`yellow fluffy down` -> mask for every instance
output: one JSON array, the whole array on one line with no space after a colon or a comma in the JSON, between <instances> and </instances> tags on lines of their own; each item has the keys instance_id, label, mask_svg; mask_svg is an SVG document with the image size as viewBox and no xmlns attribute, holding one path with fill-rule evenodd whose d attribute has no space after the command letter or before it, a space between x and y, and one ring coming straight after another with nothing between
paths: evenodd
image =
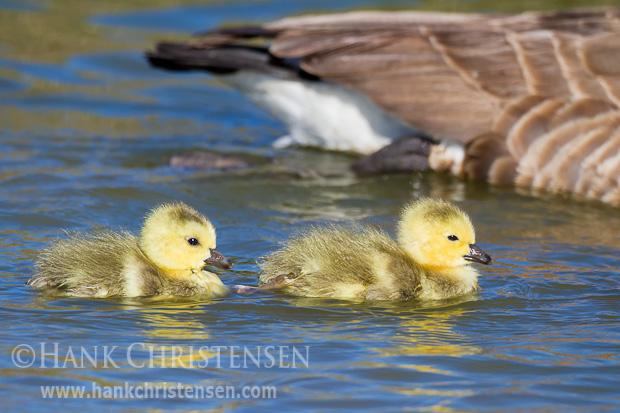
<instances>
[{"instance_id":1,"label":"yellow fluffy down","mask_svg":"<svg viewBox=\"0 0 620 413\"><path fill-rule=\"evenodd\" d=\"M228 291L216 274L202 270L215 247L215 229L208 219L194 209L182 203L159 205L146 216L139 239L128 232L95 231L86 235L77 233L69 234L68 239L59 240L41 252L35 264L35 274L28 282L31 286L49 288L71 296L97 297L178 296L224 296Z\"/></svg>"},{"instance_id":2,"label":"yellow fluffy down","mask_svg":"<svg viewBox=\"0 0 620 413\"><path fill-rule=\"evenodd\" d=\"M259 281L262 289L277 289L290 294L312 297L347 298L361 298L371 300L407 300L416 298L437 299L447 298L471 292L477 288L477 271L469 265L468 259L490 264L490 257L476 247L474 228L467 214L451 203L429 198L423 198L404 207L398 227L398 242L381 232L371 228L346 229L332 225L326 227L314 228L287 241L283 248L267 256L260 264L261 272ZM477 250L472 259L472 247Z\"/></svg>"}]
</instances>

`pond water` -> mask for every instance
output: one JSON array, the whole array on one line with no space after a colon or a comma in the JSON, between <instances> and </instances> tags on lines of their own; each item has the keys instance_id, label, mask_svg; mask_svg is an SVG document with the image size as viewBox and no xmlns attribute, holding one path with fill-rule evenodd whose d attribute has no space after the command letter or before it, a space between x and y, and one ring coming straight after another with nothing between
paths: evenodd
<instances>
[{"instance_id":1,"label":"pond water","mask_svg":"<svg viewBox=\"0 0 620 413\"><path fill-rule=\"evenodd\" d=\"M141 53L159 38L183 38L189 33L229 22L262 21L304 12L404 6L411 2L329 1L291 1L201 2L164 0L144 1L0 1L0 316L2 343L0 386L3 410L25 411L107 409L126 411L197 410L243 411L364 409L379 411L617 410L620 406L620 210L601 204L462 181L436 173L358 178L347 172L348 156L301 149L273 149L269 144L286 132L282 125L210 76L201 73L171 74L148 68ZM137 232L143 215L158 201L182 200L210 216L218 230L218 249L236 262L235 270L219 272L225 284L256 283L257 259L278 247L278 242L316 222L368 223L392 233L402 204L426 194L454 201L470 214L477 228L478 244L494 258L494 265L483 268L479 293L439 302L373 303L298 298L281 295L232 296L208 301L115 300L50 297L24 284L30 276L37 251L69 229L122 228ZM259 163L253 170L218 172L169 167L166 159L191 148L241 156ZM238 392L275 389L277 397L201 398L170 390L173 386L232 387ZM415 2L418 8L450 10L498 10L497 2ZM85 397L43 399L41 386L85 386ZM536 2L507 2L505 9L516 10L536 6ZM121 397L101 399L116 387L126 388ZM149 397L156 386L167 389L164 397ZM579 3L550 2L549 7Z\"/></svg>"}]
</instances>

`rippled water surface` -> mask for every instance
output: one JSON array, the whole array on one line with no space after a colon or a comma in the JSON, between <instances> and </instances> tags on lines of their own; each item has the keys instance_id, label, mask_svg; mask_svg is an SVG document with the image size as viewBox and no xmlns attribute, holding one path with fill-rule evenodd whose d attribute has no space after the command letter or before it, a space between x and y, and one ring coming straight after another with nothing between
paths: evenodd
<instances>
[{"instance_id":1,"label":"rippled water surface","mask_svg":"<svg viewBox=\"0 0 620 413\"><path fill-rule=\"evenodd\" d=\"M207 74L171 74L153 70L142 60L142 51L160 38L176 38L227 22L256 22L304 12L413 5L407 2L250 1L246 2L140 1L1 1L0 8L0 313L2 347L0 388L3 408L17 411L111 409L130 411L159 410L330 410L345 408L385 411L544 410L612 411L620 408L620 214L616 207L463 182L437 174L358 178L346 172L347 156L300 149L275 150L269 144L286 132L282 125ZM37 251L68 229L121 228L136 231L145 212L158 201L183 200L208 215L218 227L218 249L237 262L234 271L220 272L225 284L255 283L257 258L276 248L279 241L317 221L361 222L380 226L392 234L400 206L419 195L440 196L456 202L470 213L477 228L478 243L494 257L494 266L483 268L479 293L444 302L370 303L298 298L279 295L232 296L210 301L106 300L48 297L24 284L29 277ZM278 398L191 398L175 395L100 400L92 387L146 385L275 387ZM241 156L258 164L248 171L213 172L169 167L166 159L191 148ZM421 9L498 10L496 2L426 2L416 3ZM87 386L85 398L43 400L40 386ZM535 2L510 2L510 10L536 6Z\"/></svg>"}]
</instances>

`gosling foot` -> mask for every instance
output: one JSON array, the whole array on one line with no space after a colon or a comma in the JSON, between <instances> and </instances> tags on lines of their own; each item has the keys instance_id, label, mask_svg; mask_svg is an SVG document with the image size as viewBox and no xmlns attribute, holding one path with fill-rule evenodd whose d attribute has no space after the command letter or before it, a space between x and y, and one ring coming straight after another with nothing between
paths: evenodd
<instances>
[{"instance_id":1,"label":"gosling foot","mask_svg":"<svg viewBox=\"0 0 620 413\"><path fill-rule=\"evenodd\" d=\"M261 290L260 288L243 285L236 285L232 287L232 291L236 294L244 296L249 296L254 294Z\"/></svg>"}]
</instances>

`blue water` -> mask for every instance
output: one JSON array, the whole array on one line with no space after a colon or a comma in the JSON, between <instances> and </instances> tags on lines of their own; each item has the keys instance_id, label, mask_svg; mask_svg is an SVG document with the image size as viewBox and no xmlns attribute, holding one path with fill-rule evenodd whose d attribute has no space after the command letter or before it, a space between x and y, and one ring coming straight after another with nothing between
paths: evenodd
<instances>
[{"instance_id":1,"label":"blue water","mask_svg":"<svg viewBox=\"0 0 620 413\"><path fill-rule=\"evenodd\" d=\"M473 183L434 173L358 178L346 171L349 156L297 149L277 150L270 143L286 133L283 125L207 74L170 74L149 68L141 53L158 39L181 36L229 22L258 22L296 13L378 7L379 3L366 1L322 2L299 1L231 2L82 2L68 1L0 1L0 329L2 336L0 391L3 411L94 410L148 411L162 410L327 411L345 408L381 411L614 411L620 409L620 215L618 209L602 204ZM392 233L401 205L422 194L453 200L470 214L477 228L478 244L494 258L494 266L482 268L479 293L441 302L369 303L299 298L280 295L233 296L207 301L107 300L49 297L27 286L36 252L69 229L120 228L137 231L143 216L158 201L182 200L210 216L218 231L218 249L236 262L235 270L219 272L225 284L255 284L258 258L276 249L283 239L316 222L368 223ZM119 398L98 398L97 391L125 386L170 388L179 385L206 388L210 386L264 386L275 389L277 398L191 398L181 394L145 398L125 393ZM167 166L168 157L191 148L244 157L259 164L253 170L226 172L201 171ZM43 399L41 386L85 386L85 397ZM441 8L489 9L484 2L442 2ZM390 1L379 5L403 6L411 3ZM416 3L428 9L432 2Z\"/></svg>"}]
</instances>

